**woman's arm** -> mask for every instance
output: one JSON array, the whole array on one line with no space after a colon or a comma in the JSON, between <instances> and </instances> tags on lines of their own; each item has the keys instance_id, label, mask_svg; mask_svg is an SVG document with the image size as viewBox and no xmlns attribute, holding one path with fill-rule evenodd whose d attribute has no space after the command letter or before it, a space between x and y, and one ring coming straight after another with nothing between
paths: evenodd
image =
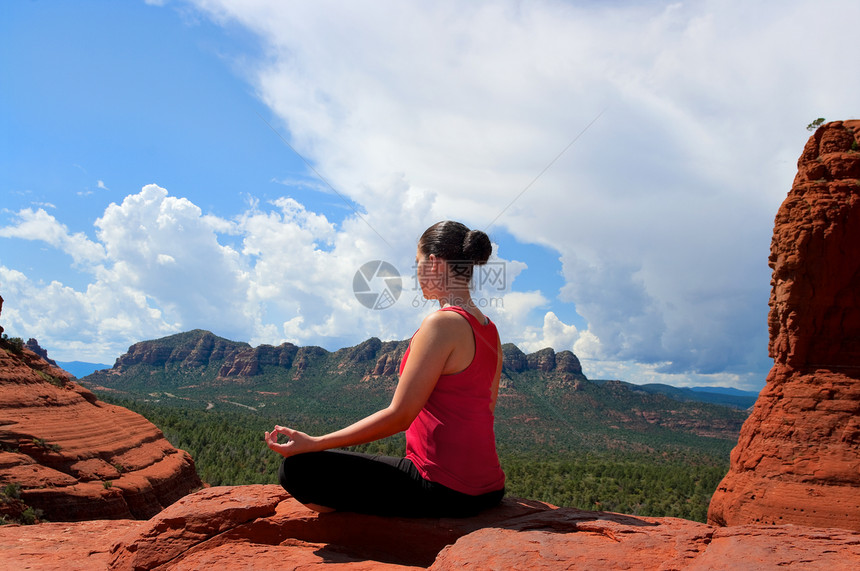
<instances>
[{"instance_id":1,"label":"woman's arm","mask_svg":"<svg viewBox=\"0 0 860 571\"><path fill-rule=\"evenodd\" d=\"M337 448L372 442L392 435L407 429L423 407L431 394L440 375L446 372L449 358L461 340L463 323L468 328L467 332L471 337L471 328L461 317L449 312L435 312L427 317L411 340L409 357L389 406L366 417L343 429L321 436L311 436L287 427L277 426L270 432L265 432L265 440L270 449L286 457L301 453ZM279 433L291 439L285 443L277 443Z\"/></svg>"},{"instance_id":2,"label":"woman's arm","mask_svg":"<svg viewBox=\"0 0 860 571\"><path fill-rule=\"evenodd\" d=\"M497 359L496 370L491 387L491 392L490 411L494 414L495 409L498 396L501 372L503 367L503 354L500 341L497 337Z\"/></svg>"}]
</instances>

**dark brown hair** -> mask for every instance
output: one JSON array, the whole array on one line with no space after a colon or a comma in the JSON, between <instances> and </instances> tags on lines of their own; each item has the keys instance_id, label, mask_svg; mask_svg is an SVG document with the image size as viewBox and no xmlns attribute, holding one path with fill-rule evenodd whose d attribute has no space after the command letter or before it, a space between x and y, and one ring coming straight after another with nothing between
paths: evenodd
<instances>
[{"instance_id":1,"label":"dark brown hair","mask_svg":"<svg viewBox=\"0 0 860 571\"><path fill-rule=\"evenodd\" d=\"M471 278L473 266L486 264L492 252L492 245L487 234L480 230L471 230L460 222L452 221L442 221L431 226L424 232L418 242L418 247L425 256L433 255L457 266L456 273L466 278Z\"/></svg>"}]
</instances>

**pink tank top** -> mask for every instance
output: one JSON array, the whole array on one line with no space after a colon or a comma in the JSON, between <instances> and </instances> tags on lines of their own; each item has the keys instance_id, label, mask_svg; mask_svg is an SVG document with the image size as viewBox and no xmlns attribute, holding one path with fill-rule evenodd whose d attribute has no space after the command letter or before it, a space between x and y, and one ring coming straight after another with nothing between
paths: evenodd
<instances>
[{"instance_id":1,"label":"pink tank top","mask_svg":"<svg viewBox=\"0 0 860 571\"><path fill-rule=\"evenodd\" d=\"M459 373L440 376L427 402L406 432L406 457L413 463L424 478L468 495L477 495L503 489L506 476L501 468L495 445L494 416L490 409L492 385L497 366L498 352L498 335L495 325L488 319L486 324L482 324L468 312L458 306L447 306L440 311L453 311L465 317L470 323L475 340L475 354L469 366ZM401 375L409 355L408 348L399 366Z\"/></svg>"}]
</instances>

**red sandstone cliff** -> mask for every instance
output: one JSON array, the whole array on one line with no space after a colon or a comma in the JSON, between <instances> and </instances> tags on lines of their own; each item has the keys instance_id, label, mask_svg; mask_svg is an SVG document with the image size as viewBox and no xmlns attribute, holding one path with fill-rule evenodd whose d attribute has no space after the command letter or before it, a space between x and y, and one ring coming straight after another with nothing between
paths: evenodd
<instances>
[{"instance_id":1,"label":"red sandstone cliff","mask_svg":"<svg viewBox=\"0 0 860 571\"><path fill-rule=\"evenodd\" d=\"M738 444L732 453L730 470L711 500L708 522L724 525L755 523L789 523L860 530L860 120L826 123L810 138L798 162L798 172L792 188L776 217L769 264L773 270L769 320L770 354L775 362L753 411L741 430Z\"/></svg>"},{"instance_id":2,"label":"red sandstone cliff","mask_svg":"<svg viewBox=\"0 0 860 571\"><path fill-rule=\"evenodd\" d=\"M149 518L180 498L202 485L189 454L172 447L157 428L143 417L124 408L101 402L87 389L71 381L69 375L25 347L17 348L5 341L0 347L0 489L10 485L20 490L20 502L2 502L0 510L13 511L23 504L42 511L46 519L53 521L124 518Z\"/></svg>"}]
</instances>

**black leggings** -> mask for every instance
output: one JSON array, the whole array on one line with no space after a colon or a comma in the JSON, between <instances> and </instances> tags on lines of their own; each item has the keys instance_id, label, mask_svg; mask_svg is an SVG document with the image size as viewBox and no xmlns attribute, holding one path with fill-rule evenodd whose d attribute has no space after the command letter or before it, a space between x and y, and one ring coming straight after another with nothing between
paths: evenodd
<instances>
[{"instance_id":1,"label":"black leggings","mask_svg":"<svg viewBox=\"0 0 860 571\"><path fill-rule=\"evenodd\" d=\"M499 503L504 495L505 489L474 496L463 493L424 479L409 459L365 454L336 450L294 455L284 459L279 472L280 484L299 502L332 508L336 510L388 516L415 517L468 517Z\"/></svg>"}]
</instances>

